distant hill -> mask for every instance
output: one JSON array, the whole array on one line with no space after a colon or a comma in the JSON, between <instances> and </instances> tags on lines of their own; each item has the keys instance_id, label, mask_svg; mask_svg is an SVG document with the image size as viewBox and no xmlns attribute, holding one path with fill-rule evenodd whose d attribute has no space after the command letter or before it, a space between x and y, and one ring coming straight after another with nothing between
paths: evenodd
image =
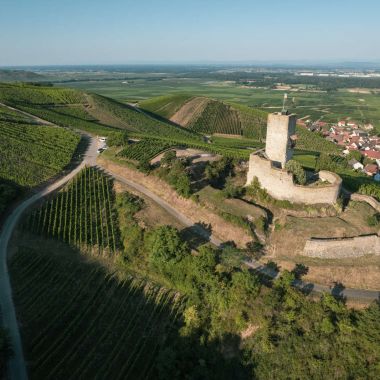
<instances>
[{"instance_id":1,"label":"distant hill","mask_svg":"<svg viewBox=\"0 0 380 380\"><path fill-rule=\"evenodd\" d=\"M38 81L46 79L45 76L30 71L20 70L10 70L0 69L0 82L11 82L16 81L23 82L34 81Z\"/></svg>"},{"instance_id":2,"label":"distant hill","mask_svg":"<svg viewBox=\"0 0 380 380\"><path fill-rule=\"evenodd\" d=\"M146 100L139 103L140 108L152 112L156 113L182 126L201 133L212 134L240 135L260 140L265 136L266 120L266 113L246 106L228 102L228 103L202 96L194 96L181 94L175 95L162 96Z\"/></svg>"}]
</instances>

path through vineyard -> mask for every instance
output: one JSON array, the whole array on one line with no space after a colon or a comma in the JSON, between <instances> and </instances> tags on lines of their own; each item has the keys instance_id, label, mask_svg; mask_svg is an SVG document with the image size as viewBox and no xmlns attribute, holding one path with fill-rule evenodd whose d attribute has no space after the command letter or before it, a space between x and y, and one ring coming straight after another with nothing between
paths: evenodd
<instances>
[{"instance_id":1,"label":"path through vineyard","mask_svg":"<svg viewBox=\"0 0 380 380\"><path fill-rule=\"evenodd\" d=\"M84 158L81 164L64 177L51 184L39 192L26 199L23 203L19 204L13 211L6 220L3 226L0 236L0 301L3 326L9 333L11 346L14 354L9 362L8 373L10 379L19 380L27 379L27 374L20 335L16 315L15 309L12 297L12 293L7 265L7 247L13 231L18 221L25 210L41 198L58 189L74 177L86 166L92 166L96 164L97 146L97 140L90 138L90 142Z\"/></svg>"}]
</instances>

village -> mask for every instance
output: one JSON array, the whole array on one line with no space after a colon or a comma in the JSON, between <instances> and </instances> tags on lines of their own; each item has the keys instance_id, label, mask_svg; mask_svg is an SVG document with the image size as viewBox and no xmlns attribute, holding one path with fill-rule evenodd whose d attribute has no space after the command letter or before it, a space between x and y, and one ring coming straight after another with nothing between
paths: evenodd
<instances>
[{"instance_id":1,"label":"village","mask_svg":"<svg viewBox=\"0 0 380 380\"><path fill-rule=\"evenodd\" d=\"M343 119L336 123L329 123L322 121L301 120L296 123L300 126L308 129L313 132L319 133L329 141L333 142L342 149L342 153L349 158L348 164L353 170L360 171L373 178L373 181L380 182L380 136L373 133L374 127L372 124L360 124L348 119Z\"/></svg>"}]
</instances>

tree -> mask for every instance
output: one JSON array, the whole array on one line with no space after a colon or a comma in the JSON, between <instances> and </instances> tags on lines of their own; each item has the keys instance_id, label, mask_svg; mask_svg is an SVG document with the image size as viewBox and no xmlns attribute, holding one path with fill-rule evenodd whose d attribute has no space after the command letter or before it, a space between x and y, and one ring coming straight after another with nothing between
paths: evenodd
<instances>
[{"instance_id":1,"label":"tree","mask_svg":"<svg viewBox=\"0 0 380 380\"><path fill-rule=\"evenodd\" d=\"M165 152L161 160L161 165L166 166L171 166L171 165L176 158L176 151L174 150L170 150Z\"/></svg>"},{"instance_id":2,"label":"tree","mask_svg":"<svg viewBox=\"0 0 380 380\"><path fill-rule=\"evenodd\" d=\"M301 185L305 185L306 183L306 174L300 163L294 160L289 160L286 164L285 169L289 172L293 174L294 181L298 184Z\"/></svg>"},{"instance_id":3,"label":"tree","mask_svg":"<svg viewBox=\"0 0 380 380\"><path fill-rule=\"evenodd\" d=\"M362 154L358 151L350 151L350 152L347 156L347 160L355 159L356 160L360 162L361 162L362 158Z\"/></svg>"},{"instance_id":4,"label":"tree","mask_svg":"<svg viewBox=\"0 0 380 380\"><path fill-rule=\"evenodd\" d=\"M152 265L160 269L164 268L168 262L177 262L190 252L189 251L187 244L183 242L176 228L167 225L165 226L161 226L153 230L148 236L146 242L146 246L149 253L149 259Z\"/></svg>"},{"instance_id":5,"label":"tree","mask_svg":"<svg viewBox=\"0 0 380 380\"><path fill-rule=\"evenodd\" d=\"M229 176L226 181L225 188L224 186L223 193L226 198L235 198L242 194L242 188L235 185L231 176Z\"/></svg>"}]
</instances>

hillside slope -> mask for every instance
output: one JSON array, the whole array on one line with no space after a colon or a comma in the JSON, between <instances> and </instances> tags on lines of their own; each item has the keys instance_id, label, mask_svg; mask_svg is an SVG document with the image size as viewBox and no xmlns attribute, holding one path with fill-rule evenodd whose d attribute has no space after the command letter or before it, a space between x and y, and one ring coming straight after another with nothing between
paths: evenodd
<instances>
[{"instance_id":1,"label":"hillside slope","mask_svg":"<svg viewBox=\"0 0 380 380\"><path fill-rule=\"evenodd\" d=\"M72 89L26 85L0 84L0 101L57 124L65 127L76 128L96 134L108 134L113 131L123 129L135 134L158 137L175 139L179 141L185 141L189 140L200 141L202 136L185 129L155 118L133 107L99 95L86 93L81 91Z\"/></svg>"},{"instance_id":2,"label":"hillside slope","mask_svg":"<svg viewBox=\"0 0 380 380\"><path fill-rule=\"evenodd\" d=\"M201 133L212 134L242 135L243 136L260 140L265 137L266 113L249 107L233 103L228 103L202 96L178 95L171 95L153 98L142 102L138 105L142 108L159 114L182 126Z\"/></svg>"}]
</instances>

